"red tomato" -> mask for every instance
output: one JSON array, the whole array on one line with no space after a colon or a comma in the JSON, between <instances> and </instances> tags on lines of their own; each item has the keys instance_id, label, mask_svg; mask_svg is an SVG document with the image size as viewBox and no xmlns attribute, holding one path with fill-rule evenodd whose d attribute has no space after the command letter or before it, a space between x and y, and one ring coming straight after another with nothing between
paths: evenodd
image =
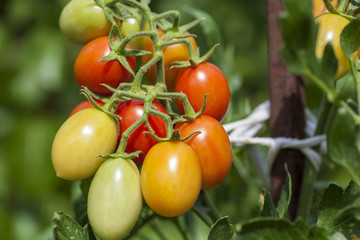
<instances>
[{"instance_id":1,"label":"red tomato","mask_svg":"<svg viewBox=\"0 0 360 240\"><path fill-rule=\"evenodd\" d=\"M232 161L232 151L230 142L227 134L222 125L215 119L206 115L202 115L193 121L180 124L174 128L180 131L181 137L185 137L196 131L200 131L202 132L191 137L185 141L196 153L200 162L202 174L202 189L204 190L216 187L224 181L230 170Z\"/></svg>"},{"instance_id":2,"label":"red tomato","mask_svg":"<svg viewBox=\"0 0 360 240\"><path fill-rule=\"evenodd\" d=\"M188 49L186 45L182 43L183 44L177 44L168 46L163 48L162 50L164 57L165 77L165 81L168 91L173 91L175 83L177 76L181 69L179 68L171 68L169 64L175 61L185 61L189 60L189 54ZM142 56L142 65L146 64L151 59L153 58L154 48L152 40L148 37L144 46L144 50L152 52L152 54ZM146 76L151 83L154 84L156 83L156 76L157 72L156 70L156 66L152 65L154 66L150 67L146 73ZM194 37L188 37L194 50L196 50L197 46ZM165 32L159 29L158 32L160 39L164 36Z\"/></svg>"},{"instance_id":3,"label":"red tomato","mask_svg":"<svg viewBox=\"0 0 360 240\"><path fill-rule=\"evenodd\" d=\"M203 62L196 66L184 69L180 72L176 81L175 92L181 92L186 94L189 101L195 111L199 111L202 107L204 102L204 96L207 92L207 99L204 114L211 116L220 121L223 119L228 109L230 101L230 89L226 78L220 69L213 64L208 62ZM176 99L176 103L179 113L184 115L184 108L182 102L178 99Z\"/></svg>"},{"instance_id":4,"label":"red tomato","mask_svg":"<svg viewBox=\"0 0 360 240\"><path fill-rule=\"evenodd\" d=\"M201 181L201 171L198 158L193 149L183 142L161 142L152 147L146 156L144 162L141 172L141 188L145 201L152 210L158 214L167 217L173 217L183 214L189 210L197 200L200 191Z\"/></svg>"},{"instance_id":5,"label":"red tomato","mask_svg":"<svg viewBox=\"0 0 360 240\"><path fill-rule=\"evenodd\" d=\"M129 153L136 151L143 151L138 157L132 160L138 165L142 165L145 156L151 147L157 143L157 141L149 135L146 135L145 132L149 131L148 127L143 123L133 132L130 135L128 139L126 149L125 151ZM133 124L143 115L144 111L144 106L143 102L133 99L132 100L125 102L120 103L114 113L118 115L123 119L120 122L120 135ZM148 121L151 127L154 131L156 136L161 137L166 137L166 125L164 120L157 116L151 115L148 117ZM167 113L163 107L159 102L153 100L153 103L160 112Z\"/></svg>"},{"instance_id":6,"label":"red tomato","mask_svg":"<svg viewBox=\"0 0 360 240\"><path fill-rule=\"evenodd\" d=\"M77 112L83 109L90 108L95 108L91 103L89 100L86 100L82 102L75 107L72 111L69 116L70 117ZM100 106L104 106L104 103L102 101L95 99L94 99L97 103Z\"/></svg>"},{"instance_id":7,"label":"red tomato","mask_svg":"<svg viewBox=\"0 0 360 240\"><path fill-rule=\"evenodd\" d=\"M131 81L132 76L121 64L118 60L106 61L98 61L102 58L106 56L110 53L109 40L109 36L104 36L93 40L86 44L81 50L76 59L74 66L74 74L77 82L80 87L85 86L89 88L92 91L100 95L107 96L113 93L105 87L99 84L106 84L116 89L120 83ZM128 57L127 60L132 69L135 70L135 57Z\"/></svg>"}]
</instances>

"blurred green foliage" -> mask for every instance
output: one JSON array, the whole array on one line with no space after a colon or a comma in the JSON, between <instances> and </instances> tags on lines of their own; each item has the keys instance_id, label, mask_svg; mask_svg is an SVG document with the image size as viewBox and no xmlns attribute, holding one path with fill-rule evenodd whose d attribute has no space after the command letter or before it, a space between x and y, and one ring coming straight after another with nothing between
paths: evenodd
<instances>
[{"instance_id":1,"label":"blurred green foliage","mask_svg":"<svg viewBox=\"0 0 360 240\"><path fill-rule=\"evenodd\" d=\"M51 239L51 219L54 212L60 210L73 216L72 183L57 178L51 164L50 154L53 137L74 106L83 99L79 94L79 89L74 80L72 69L75 58L81 47L68 41L61 33L58 26L58 17L67 0L2 0L0 4L0 230L2 239ZM252 107L267 99L266 32L266 0L257 1L235 0L222 1L210 0L180 0L176 1L152 0L151 7L156 12L173 9L179 10L182 15L182 23L192 20L196 16L208 16L203 24L193 29L202 53L206 52L215 42L222 44L210 60L220 67L228 78L233 97L229 113L225 120L227 122L239 119L249 113ZM234 164L229 176L223 185L208 192L213 201L223 215L230 215L230 223L258 215L260 207L258 199L262 186L245 148L235 149ZM161 238L161 233L168 239L175 239L181 237L171 223L159 217L140 232L136 239L154 239L153 235ZM195 225L187 226L194 239L203 239L209 228L197 219ZM189 218L198 219L190 213L183 218L185 225Z\"/></svg>"}]
</instances>

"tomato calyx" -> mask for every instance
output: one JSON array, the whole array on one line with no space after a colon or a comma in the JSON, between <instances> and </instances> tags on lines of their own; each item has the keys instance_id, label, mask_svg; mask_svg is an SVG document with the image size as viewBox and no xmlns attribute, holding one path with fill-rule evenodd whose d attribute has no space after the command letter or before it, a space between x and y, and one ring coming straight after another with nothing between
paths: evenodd
<instances>
[{"instance_id":1,"label":"tomato calyx","mask_svg":"<svg viewBox=\"0 0 360 240\"><path fill-rule=\"evenodd\" d=\"M194 54L190 54L190 57L188 61L176 61L170 64L171 65L170 69L175 68L184 68L193 67L198 65L203 62L205 62L211 57L215 50L220 44L215 44L211 49L202 56L201 57L199 51L194 52Z\"/></svg>"},{"instance_id":2,"label":"tomato calyx","mask_svg":"<svg viewBox=\"0 0 360 240\"><path fill-rule=\"evenodd\" d=\"M136 152L128 153L124 152L122 153L118 153L108 154L97 156L106 159L114 159L121 158L125 160L131 160L139 156L142 152L143 151L134 151Z\"/></svg>"}]
</instances>

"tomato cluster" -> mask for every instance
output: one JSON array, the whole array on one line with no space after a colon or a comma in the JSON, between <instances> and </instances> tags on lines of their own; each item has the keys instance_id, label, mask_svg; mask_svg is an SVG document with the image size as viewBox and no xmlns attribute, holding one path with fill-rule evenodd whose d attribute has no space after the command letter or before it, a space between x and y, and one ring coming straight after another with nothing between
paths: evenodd
<instances>
[{"instance_id":1,"label":"tomato cluster","mask_svg":"<svg viewBox=\"0 0 360 240\"><path fill-rule=\"evenodd\" d=\"M52 160L57 176L69 180L81 180L93 176L88 195L88 217L93 230L102 239L118 239L126 236L136 223L141 211L144 197L147 204L155 213L167 217L178 216L188 211L195 203L201 190L216 188L224 181L230 170L232 159L232 151L229 137L220 122L224 117L230 104L230 90L225 76L219 68L194 54L197 47L195 40L187 31L178 32L157 28L154 18L122 15L120 11L131 7L125 4L119 9L114 9L113 14L105 14L104 7L91 0L72 0L64 8L60 18L61 30L70 40L84 44L74 63L74 75L76 81L88 99L74 108L55 136L52 148ZM98 18L99 11L92 15L100 8L107 19L102 25L113 24L112 29L108 28L102 32L97 30L100 26L89 25L83 26L77 15L85 19ZM175 63L190 63L181 69L171 67ZM163 79L159 77L158 67L165 69ZM151 84L147 85L140 83L145 75ZM68 24L63 17L75 14Z\"/></svg>"}]
</instances>

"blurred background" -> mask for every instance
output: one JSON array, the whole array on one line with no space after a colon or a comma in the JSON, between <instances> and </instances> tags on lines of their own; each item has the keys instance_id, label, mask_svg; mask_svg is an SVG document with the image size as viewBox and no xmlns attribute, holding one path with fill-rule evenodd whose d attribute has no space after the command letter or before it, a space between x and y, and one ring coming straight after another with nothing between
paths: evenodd
<instances>
[{"instance_id":1,"label":"blurred background","mask_svg":"<svg viewBox=\"0 0 360 240\"><path fill-rule=\"evenodd\" d=\"M61 210L70 215L74 215L73 198L74 184L56 177L51 164L50 152L53 138L57 130L66 119L73 107L83 100L73 76L73 63L81 46L72 43L61 34L58 25L58 20L61 10L68 0L2 0L0 4L0 235L2 239L16 240L35 239L52 239L51 219L55 211ZM216 63L224 72L228 79L233 96L230 109L224 123L240 119L248 114L251 109L268 98L266 36L266 1L229 0L225 1L211 0L179 0L175 1L153 0L150 5L154 12L175 9L180 11L182 24L192 20L197 16L207 16L203 24L194 28L192 32L198 35L197 42L203 54L215 43L221 44L210 61ZM244 149L234 149L234 163L230 175L224 184L208 193L223 215L230 215L230 222L234 223L241 220L258 215L259 207L258 199L262 188L262 184ZM158 221L164 226L168 224L165 220L157 220L154 224ZM139 239L145 239L145 234L139 233ZM204 229L205 235L209 229Z\"/></svg>"}]
</instances>

